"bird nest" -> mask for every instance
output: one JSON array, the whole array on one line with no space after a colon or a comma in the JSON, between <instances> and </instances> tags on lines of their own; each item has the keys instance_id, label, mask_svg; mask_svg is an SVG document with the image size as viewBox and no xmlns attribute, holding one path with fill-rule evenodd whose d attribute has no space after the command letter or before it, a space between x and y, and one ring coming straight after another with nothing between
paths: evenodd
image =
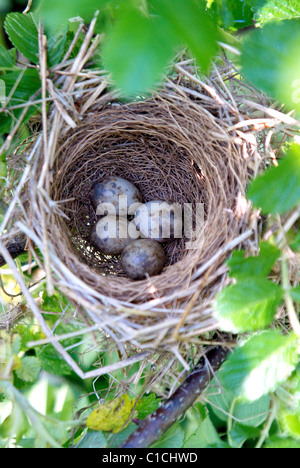
<instances>
[{"instance_id":1,"label":"bird nest","mask_svg":"<svg viewBox=\"0 0 300 468\"><path fill-rule=\"evenodd\" d=\"M62 209L69 219L61 217L58 213L48 225L48 236L52 241L56 254L62 258L66 266L83 281L99 293L132 304L140 305L152 300L180 295L194 286L198 268L209 260L228 239L238 235L245 225L244 220L237 213L237 202L247 180L247 162L241 155L238 148L222 131L219 120L189 98L174 94L163 93L153 98L124 105L111 102L93 109L74 130L68 132L63 141L59 141L53 170L55 177L51 186L50 197L56 202L71 200L63 204ZM137 282L125 277L120 266L120 257L103 255L93 247L89 240L91 225L96 223L96 215L89 196L93 184L107 175L120 176L134 183L142 193L144 201L158 200L181 204L183 213L188 206L192 213L203 209L203 228L194 233L195 239L186 240L185 235L166 244L166 264L163 273Z\"/></svg>"},{"instance_id":2,"label":"bird nest","mask_svg":"<svg viewBox=\"0 0 300 468\"><path fill-rule=\"evenodd\" d=\"M57 288L84 313L92 330L100 333L119 351L119 361L84 374L47 326L37 305L23 283L23 293L49 339L78 374L84 377L96 376L141 360L143 366L153 354L173 353L184 367L188 368L190 360L212 336L206 333L217 330L218 324L213 315L213 305L216 295L226 283L226 260L234 248L241 246L253 252L257 246L257 218L252 215L244 195L248 181L267 160L258 153L262 148L264 156L272 155L271 140L267 135L278 125L285 126L284 116L278 113L274 116L266 106L265 98L240 79L238 72L225 58L215 66L209 79L201 77L193 59L178 59L170 68L165 82L153 96L125 103L110 86L109 76L101 70L85 67L97 45L97 39L90 43L92 33L91 28L76 58L64 61L52 71L54 78L50 80L41 66L42 84L54 101L48 110L43 104L43 130L21 148L27 164L22 167L14 201L21 201L17 228L27 235L29 252L45 272L49 295ZM192 248L186 248L190 240L186 235L165 244L166 262L162 273L135 282L123 274L118 256L108 256L96 251L89 241L89 234L96 217L89 195L93 184L108 175L120 176L137 185L145 201L156 199L191 207L194 213L198 204L204 208L202 228L192 241Z\"/></svg>"}]
</instances>

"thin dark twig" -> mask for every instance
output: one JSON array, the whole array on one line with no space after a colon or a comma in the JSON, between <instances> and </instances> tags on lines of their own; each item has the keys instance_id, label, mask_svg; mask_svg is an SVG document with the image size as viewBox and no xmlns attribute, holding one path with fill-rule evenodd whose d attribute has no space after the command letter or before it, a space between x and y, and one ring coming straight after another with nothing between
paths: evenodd
<instances>
[{"instance_id":1,"label":"thin dark twig","mask_svg":"<svg viewBox=\"0 0 300 468\"><path fill-rule=\"evenodd\" d=\"M146 448L150 446L163 435L196 400L204 390L213 376L215 371L219 368L224 361L229 351L221 347L217 347L212 349L206 354L205 358L202 358L196 367L183 383L166 402L164 402L158 410L146 418L124 443L120 448Z\"/></svg>"}]
</instances>

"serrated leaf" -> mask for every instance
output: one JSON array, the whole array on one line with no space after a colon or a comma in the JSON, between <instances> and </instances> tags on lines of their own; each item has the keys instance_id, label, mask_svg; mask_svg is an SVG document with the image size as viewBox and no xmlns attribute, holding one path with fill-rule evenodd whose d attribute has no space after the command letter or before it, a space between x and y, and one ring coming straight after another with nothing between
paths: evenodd
<instances>
[{"instance_id":1,"label":"serrated leaf","mask_svg":"<svg viewBox=\"0 0 300 468\"><path fill-rule=\"evenodd\" d=\"M126 8L118 17L103 47L103 60L107 68L112 74L113 79L116 85L125 95L132 96L148 92L156 86L161 78L165 68L172 56L174 45L171 38L165 32L161 23L160 18L150 18L146 17L136 9L130 9Z\"/></svg>"},{"instance_id":2,"label":"serrated leaf","mask_svg":"<svg viewBox=\"0 0 300 468\"><path fill-rule=\"evenodd\" d=\"M39 61L38 31L37 26L35 22L32 14L25 15L25 14L14 12L15 13L10 13L6 16L4 24L5 30L10 40L15 47L27 58L36 65Z\"/></svg>"},{"instance_id":3,"label":"serrated leaf","mask_svg":"<svg viewBox=\"0 0 300 468\"><path fill-rule=\"evenodd\" d=\"M39 359L37 357L33 356L26 356L21 359L21 366L17 368L15 372L19 379L20 379L26 382L35 382L37 379L41 369L41 363Z\"/></svg>"},{"instance_id":4,"label":"serrated leaf","mask_svg":"<svg viewBox=\"0 0 300 468\"><path fill-rule=\"evenodd\" d=\"M276 247L266 242L260 242L260 251L258 256L253 256L245 258L245 251L241 250L240 251L236 250L233 253L231 258L227 262L227 264L230 268L229 276L239 279L242 278L246 279L255 276L267 276L270 272L274 264L280 255L280 250Z\"/></svg>"},{"instance_id":5,"label":"serrated leaf","mask_svg":"<svg viewBox=\"0 0 300 468\"><path fill-rule=\"evenodd\" d=\"M153 413L154 412L159 408L160 402L161 400L157 398L155 394L151 392L151 394L143 396L143 397L139 399L136 405L135 409L138 413L138 418L141 419L145 419L148 415Z\"/></svg>"},{"instance_id":6,"label":"serrated leaf","mask_svg":"<svg viewBox=\"0 0 300 468\"><path fill-rule=\"evenodd\" d=\"M270 22L279 21L287 19L294 19L300 17L300 5L299 0L270 0L266 2L264 1L259 2L255 1L250 1L253 5L253 9L255 12L254 19L261 27L265 24Z\"/></svg>"},{"instance_id":7,"label":"serrated leaf","mask_svg":"<svg viewBox=\"0 0 300 468\"><path fill-rule=\"evenodd\" d=\"M247 35L242 43L241 52L241 57L242 73L257 87L276 99L285 104L292 110L295 109L300 113L300 66L299 59L300 27L300 19L296 20L288 20L266 24L263 29L258 28Z\"/></svg>"},{"instance_id":8,"label":"serrated leaf","mask_svg":"<svg viewBox=\"0 0 300 468\"><path fill-rule=\"evenodd\" d=\"M186 45L190 50L198 62L204 72L208 71L212 59L216 54L218 50L218 46L217 42L219 38L217 26L211 19L207 13L206 8L206 2L202 1L187 0L183 2L180 0L152 0L151 3L155 8L157 13L161 15L161 17L164 22L164 30L166 34L174 36L179 44Z\"/></svg>"},{"instance_id":9,"label":"serrated leaf","mask_svg":"<svg viewBox=\"0 0 300 468\"><path fill-rule=\"evenodd\" d=\"M129 424L132 411L135 402L130 400L127 394L124 394L120 397L118 397L111 401L107 403L103 404L94 410L89 416L86 422L87 427L95 431L106 431L116 433L120 431Z\"/></svg>"},{"instance_id":10,"label":"serrated leaf","mask_svg":"<svg viewBox=\"0 0 300 468\"><path fill-rule=\"evenodd\" d=\"M282 214L288 211L300 203L300 145L293 144L286 157L280 161L278 167L273 167L257 178L252 182L248 190L247 195L256 207L261 208L264 213L277 214Z\"/></svg>"},{"instance_id":11,"label":"serrated leaf","mask_svg":"<svg viewBox=\"0 0 300 468\"><path fill-rule=\"evenodd\" d=\"M217 297L215 305L215 317L218 321L220 329L235 333L258 330L266 327L272 322L282 298L283 292L280 286L262 277L258 278L249 277L240 281L236 284L227 287L222 290Z\"/></svg>"},{"instance_id":12,"label":"serrated leaf","mask_svg":"<svg viewBox=\"0 0 300 468\"><path fill-rule=\"evenodd\" d=\"M300 286L293 288L290 290L290 293L292 297L296 302L300 303Z\"/></svg>"},{"instance_id":13,"label":"serrated leaf","mask_svg":"<svg viewBox=\"0 0 300 468\"><path fill-rule=\"evenodd\" d=\"M292 333L285 336L276 330L269 330L253 336L247 340L244 344L235 349L223 366L223 377L226 388L230 389L238 396L244 397L248 400L253 401L270 392L274 391L278 385L287 379L295 368L299 354L297 337Z\"/></svg>"}]
</instances>

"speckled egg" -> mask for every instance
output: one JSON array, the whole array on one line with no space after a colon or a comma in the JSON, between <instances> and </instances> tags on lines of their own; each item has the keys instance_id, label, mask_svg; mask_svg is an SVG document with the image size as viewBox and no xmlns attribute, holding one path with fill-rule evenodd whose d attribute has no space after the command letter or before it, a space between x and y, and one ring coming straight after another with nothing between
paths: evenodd
<instances>
[{"instance_id":1,"label":"speckled egg","mask_svg":"<svg viewBox=\"0 0 300 468\"><path fill-rule=\"evenodd\" d=\"M93 226L90 235L90 241L93 246L100 251L105 254L110 255L116 255L120 254L127 245L135 239L129 235L128 228L129 224L126 218L111 216L107 215L100 220L97 224Z\"/></svg>"},{"instance_id":2,"label":"speckled egg","mask_svg":"<svg viewBox=\"0 0 300 468\"><path fill-rule=\"evenodd\" d=\"M93 185L91 192L91 202L98 215L110 214L111 215L115 214L119 216L127 217L128 208L135 203L141 203L142 199L142 196L139 190L130 182L120 177L114 176L110 176Z\"/></svg>"},{"instance_id":3,"label":"speckled egg","mask_svg":"<svg viewBox=\"0 0 300 468\"><path fill-rule=\"evenodd\" d=\"M158 274L162 271L165 261L165 254L161 245L157 242L151 239L137 239L126 246L123 251L121 257L121 265L126 275L132 279L136 280L140 280L146 277L146 273L151 276Z\"/></svg>"},{"instance_id":4,"label":"speckled egg","mask_svg":"<svg viewBox=\"0 0 300 468\"><path fill-rule=\"evenodd\" d=\"M153 200L139 206L135 212L134 217L134 222L140 232L141 237L153 239L159 242L166 242L175 238L180 238L182 235L182 214L181 207L178 203L171 204L157 200Z\"/></svg>"}]
</instances>

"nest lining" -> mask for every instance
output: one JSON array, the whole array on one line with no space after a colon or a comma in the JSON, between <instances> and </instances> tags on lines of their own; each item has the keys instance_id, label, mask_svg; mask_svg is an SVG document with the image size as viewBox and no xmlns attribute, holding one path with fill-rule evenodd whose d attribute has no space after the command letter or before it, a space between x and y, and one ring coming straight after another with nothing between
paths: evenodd
<instances>
[{"instance_id":1,"label":"nest lining","mask_svg":"<svg viewBox=\"0 0 300 468\"><path fill-rule=\"evenodd\" d=\"M228 139L218 139L215 135L220 131L220 123L196 105L188 100L181 102L176 98L165 94L142 102L110 105L88 114L77 128L67 133L64 143L60 145L53 169L55 176L52 186L51 198L56 201L70 200L62 206L68 221L59 216L55 219L55 229L61 232L56 250L58 256L62 250L67 266L87 284L102 294L129 302L142 303L153 298L153 290L158 298L189 288L192 271L208 260L222 245L241 231L244 221L237 216L236 207L238 195L244 189L248 175L247 164L236 145ZM132 182L139 188L145 201L158 199L172 203L190 203L194 210L197 203L203 203L205 210L205 221L204 236L196 240L194 250L185 250L186 238L172 241L165 245L167 259L165 268L160 275L136 282L123 276L118 257L106 256L96 251L89 243L89 231L97 219L88 197L93 184L107 175L118 175Z\"/></svg>"}]
</instances>

